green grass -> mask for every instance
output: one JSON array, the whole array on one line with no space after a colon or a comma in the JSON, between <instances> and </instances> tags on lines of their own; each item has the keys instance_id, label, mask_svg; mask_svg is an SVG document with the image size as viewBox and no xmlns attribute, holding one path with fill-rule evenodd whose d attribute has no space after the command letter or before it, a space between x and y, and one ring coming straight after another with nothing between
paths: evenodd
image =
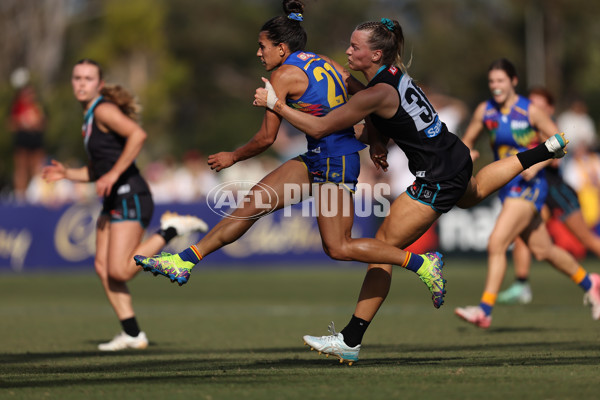
<instances>
[{"instance_id":1,"label":"green grass","mask_svg":"<svg viewBox=\"0 0 600 400\"><path fill-rule=\"evenodd\" d=\"M544 264L535 264L532 276L534 302L527 306L496 306L492 327L486 332L465 324L453 315L454 307L478 303L486 271L485 262L449 259L446 274L448 281L446 303L440 310L433 309L426 287L409 271L397 271L390 295L365 336L360 361L351 367L309 351L300 338L304 334L324 335L331 319L342 329L351 316L364 270L351 268L196 271L188 284L181 288L161 277L141 274L131 284L139 322L152 343L147 350L107 354L96 351L97 343L109 339L121 329L103 294L98 280L92 273L0 275L0 398L5 399L374 399L567 399L598 398L600 353L600 321L591 321L590 311L581 305L582 291L568 279ZM593 260L584 264L590 271L600 271L600 264Z\"/></svg>"}]
</instances>

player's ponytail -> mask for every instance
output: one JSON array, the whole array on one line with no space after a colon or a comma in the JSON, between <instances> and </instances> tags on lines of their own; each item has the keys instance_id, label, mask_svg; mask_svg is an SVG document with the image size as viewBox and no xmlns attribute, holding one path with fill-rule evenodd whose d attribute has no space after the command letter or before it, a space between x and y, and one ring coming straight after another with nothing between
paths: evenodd
<instances>
[{"instance_id":1,"label":"player's ponytail","mask_svg":"<svg viewBox=\"0 0 600 400\"><path fill-rule=\"evenodd\" d=\"M119 85L109 85L107 84L100 92L105 99L117 105L122 112L134 121L138 121L139 115L141 111L141 107L134 95L124 88Z\"/></svg>"},{"instance_id":2,"label":"player's ponytail","mask_svg":"<svg viewBox=\"0 0 600 400\"><path fill-rule=\"evenodd\" d=\"M267 38L276 45L284 43L288 46L291 52L304 50L307 42L307 35L301 24L304 18L303 16L304 4L298 0L283 0L283 10L285 15L274 17L267 21L261 28L260 32L267 32Z\"/></svg>"}]
</instances>

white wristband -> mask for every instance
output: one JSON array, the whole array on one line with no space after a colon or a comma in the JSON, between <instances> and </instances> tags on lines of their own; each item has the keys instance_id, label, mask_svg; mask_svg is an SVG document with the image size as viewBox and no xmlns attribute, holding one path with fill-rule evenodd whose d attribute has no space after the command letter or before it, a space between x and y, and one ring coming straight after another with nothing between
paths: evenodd
<instances>
[{"instance_id":1,"label":"white wristband","mask_svg":"<svg viewBox=\"0 0 600 400\"><path fill-rule=\"evenodd\" d=\"M273 110L278 99L270 82L266 82L265 85L265 89L267 89L267 107L272 110Z\"/></svg>"}]
</instances>

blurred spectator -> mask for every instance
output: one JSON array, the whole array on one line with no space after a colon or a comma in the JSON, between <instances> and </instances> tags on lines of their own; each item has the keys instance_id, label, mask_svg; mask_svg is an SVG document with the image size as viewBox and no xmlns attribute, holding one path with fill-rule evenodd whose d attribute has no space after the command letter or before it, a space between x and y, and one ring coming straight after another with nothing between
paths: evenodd
<instances>
[{"instance_id":1,"label":"blurred spectator","mask_svg":"<svg viewBox=\"0 0 600 400\"><path fill-rule=\"evenodd\" d=\"M175 198L177 191L173 177L176 168L173 157L166 157L163 159L159 159L148 164L143 171L143 175L146 179L150 188L155 204L162 204L176 201Z\"/></svg>"},{"instance_id":2,"label":"blurred spectator","mask_svg":"<svg viewBox=\"0 0 600 400\"><path fill-rule=\"evenodd\" d=\"M45 155L43 139L46 122L44 112L39 102L36 92L29 82L29 72L23 68L18 68L11 76L11 83L17 91L10 109L10 129L13 133L14 153L13 152L14 164L13 186L16 200L20 202L25 201L26 189L33 176L41 171Z\"/></svg>"},{"instance_id":3,"label":"blurred spectator","mask_svg":"<svg viewBox=\"0 0 600 400\"><path fill-rule=\"evenodd\" d=\"M584 153L587 149L596 147L596 134L595 125L592 119L588 114L588 109L586 104L580 100L576 100L571 103L569 108L558 116L556 121L559 129L564 132L569 140L569 143L567 156L574 156L580 147L584 147Z\"/></svg>"},{"instance_id":4,"label":"blurred spectator","mask_svg":"<svg viewBox=\"0 0 600 400\"><path fill-rule=\"evenodd\" d=\"M455 134L462 133L461 128L466 119L469 115L469 111L467 105L462 100L444 94L430 87L424 86L423 89L428 99L438 114L440 120L445 123L449 131Z\"/></svg>"},{"instance_id":5,"label":"blurred spectator","mask_svg":"<svg viewBox=\"0 0 600 400\"><path fill-rule=\"evenodd\" d=\"M206 157L196 150L190 150L184 154L183 163L180 167L176 169L173 175L173 179L175 183L175 201L179 202L188 203L195 202L205 198L205 197L210 190L219 184L217 174L209 168Z\"/></svg>"},{"instance_id":6,"label":"blurred spectator","mask_svg":"<svg viewBox=\"0 0 600 400\"><path fill-rule=\"evenodd\" d=\"M572 187L576 190L586 224L591 227L596 227L597 233L600 222L600 155L584 145L580 143L576 150L568 153L572 153L571 157L564 162L563 179Z\"/></svg>"},{"instance_id":7,"label":"blurred spectator","mask_svg":"<svg viewBox=\"0 0 600 400\"><path fill-rule=\"evenodd\" d=\"M597 229L600 225L600 155L594 151L597 144L595 125L588 113L587 105L579 99L572 102L569 109L560 114L557 120L558 128L565 133L569 140L568 151L562 172L563 178L568 184L576 190L586 224Z\"/></svg>"}]
</instances>

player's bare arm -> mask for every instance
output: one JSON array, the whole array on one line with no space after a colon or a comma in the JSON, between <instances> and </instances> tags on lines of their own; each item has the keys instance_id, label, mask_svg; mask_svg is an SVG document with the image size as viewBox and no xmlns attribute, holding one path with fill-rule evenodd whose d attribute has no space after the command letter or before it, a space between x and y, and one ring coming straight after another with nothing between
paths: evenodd
<instances>
[{"instance_id":1,"label":"player's bare arm","mask_svg":"<svg viewBox=\"0 0 600 400\"><path fill-rule=\"evenodd\" d=\"M398 108L398 95L392 96L395 92L393 88L388 85L378 85L361 91L355 95L344 105L330 112L321 118L289 108L275 96L268 80L263 78L267 87L256 89L254 105L272 107L274 111L290 122L294 126L314 138L319 139L338 130L351 127L365 118L368 114L375 113L385 118L391 117L396 110L392 111L394 100ZM269 105L269 99L273 103ZM272 91L269 97L269 90Z\"/></svg>"}]
</instances>

